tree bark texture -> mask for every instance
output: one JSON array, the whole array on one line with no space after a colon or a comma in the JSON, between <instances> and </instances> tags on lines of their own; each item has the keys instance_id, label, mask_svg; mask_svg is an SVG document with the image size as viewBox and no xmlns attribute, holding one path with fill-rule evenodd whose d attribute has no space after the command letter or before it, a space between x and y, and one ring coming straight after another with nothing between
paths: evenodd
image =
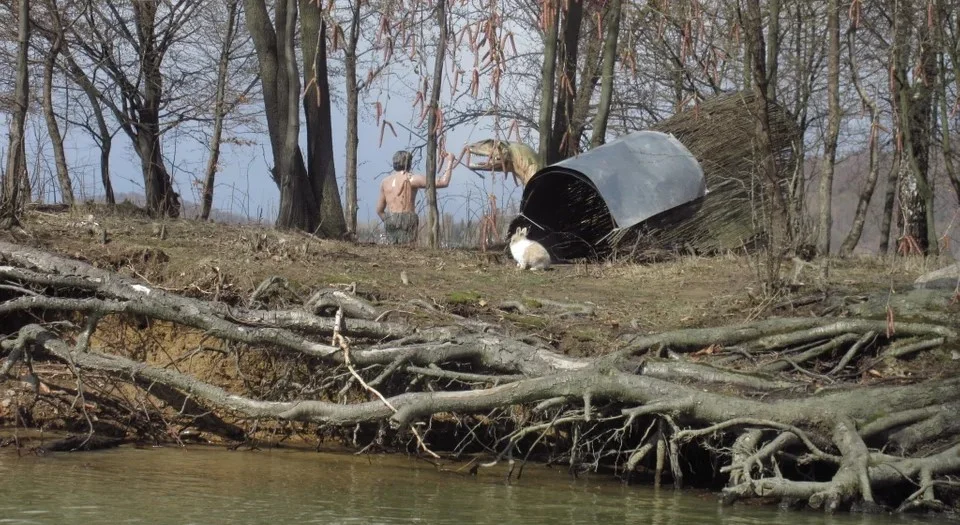
<instances>
[{"instance_id":1,"label":"tree bark texture","mask_svg":"<svg viewBox=\"0 0 960 525\"><path fill-rule=\"evenodd\" d=\"M948 117L951 113L947 96L948 75L947 60L952 64L957 64L960 59L960 31L947 31L947 25L952 15L956 16L956 4L948 0L937 0L936 4L935 35L936 33L939 62L940 111L941 131L941 144L944 157L945 169L954 191L958 203L960 203L960 173L956 167L954 146L952 142L953 135L950 131L950 121ZM960 75L953 74L953 82L956 89L960 89Z\"/></svg>"},{"instance_id":2,"label":"tree bark texture","mask_svg":"<svg viewBox=\"0 0 960 525\"><path fill-rule=\"evenodd\" d=\"M829 257L831 248L832 224L833 185L838 139L842 117L840 102L840 50L839 5L838 0L829 0L827 4L827 20L828 62L827 85L828 113L826 134L824 138L824 154L821 166L818 198L819 202L819 219L818 254Z\"/></svg>"},{"instance_id":3,"label":"tree bark texture","mask_svg":"<svg viewBox=\"0 0 960 525\"><path fill-rule=\"evenodd\" d=\"M881 130L880 125L880 111L876 100L869 95L860 80L854 46L856 29L852 27L847 33L848 41L848 62L853 84L859 96L863 106L869 108L871 117L871 132L868 145L868 171L867 178L859 195L852 225L839 250L839 256L846 257L851 255L859 242L865 225L868 207L876 188L876 184L879 178L880 157L879 135Z\"/></svg>"},{"instance_id":4,"label":"tree bark texture","mask_svg":"<svg viewBox=\"0 0 960 525\"><path fill-rule=\"evenodd\" d=\"M19 0L17 4L18 25L16 71L13 114L11 120L7 153L7 161L2 188L2 198L0 198L0 221L6 222L15 221L19 212L30 193L26 167L25 148L25 124L29 103L28 53L30 37L30 25L28 16L30 5L29 0Z\"/></svg>"},{"instance_id":5,"label":"tree bark texture","mask_svg":"<svg viewBox=\"0 0 960 525\"><path fill-rule=\"evenodd\" d=\"M542 5L542 19L544 23L544 48L541 72L540 101L538 123L538 131L539 139L538 154L542 166L550 163L554 156L552 152L556 146L552 143L553 127L552 121L555 101L556 71L559 41L558 36L561 6L564 4L559 0L543 0Z\"/></svg>"},{"instance_id":6,"label":"tree bark texture","mask_svg":"<svg viewBox=\"0 0 960 525\"><path fill-rule=\"evenodd\" d=\"M136 22L137 37L140 48L140 65L143 78L142 101L137 108L138 119L132 124L135 129L135 148L140 159L144 178L144 186L147 208L151 213L160 216L178 217L180 213L180 196L174 189L172 179L165 166L161 147L160 110L163 94L163 76L161 69L163 50L157 48L156 20L157 14L157 3L147 0L137 0L132 3Z\"/></svg>"},{"instance_id":7,"label":"tree bark texture","mask_svg":"<svg viewBox=\"0 0 960 525\"><path fill-rule=\"evenodd\" d=\"M938 246L933 217L933 193L931 189L929 176L932 123L932 89L936 74L936 58L929 39L930 31L924 19L916 28L916 6L913 1L895 1L894 19L894 44L891 50L893 77L891 96L894 102L899 132L900 169L898 190L900 207L898 216L899 236L898 252L905 253L917 250L925 254L937 254ZM913 70L920 76L911 85L907 71L912 65L914 42L917 48L916 63L920 64Z\"/></svg>"},{"instance_id":8,"label":"tree bark texture","mask_svg":"<svg viewBox=\"0 0 960 525\"><path fill-rule=\"evenodd\" d=\"M63 138L56 117L52 98L54 70L58 58L63 48L63 33L59 16L59 9L55 0L48 0L48 8L56 33L47 55L44 60L43 75L43 111L54 155L57 177L63 202L71 206L74 204L74 194L63 145Z\"/></svg>"},{"instance_id":9,"label":"tree bark texture","mask_svg":"<svg viewBox=\"0 0 960 525\"><path fill-rule=\"evenodd\" d=\"M778 94L779 69L780 37L781 0L769 0L766 2L768 22L767 26L766 59L767 83L767 99L771 101L776 101Z\"/></svg>"},{"instance_id":10,"label":"tree bark texture","mask_svg":"<svg viewBox=\"0 0 960 525\"><path fill-rule=\"evenodd\" d=\"M349 29L344 55L346 103L346 171L345 175L346 225L347 234L354 238L357 233L358 199L357 191L358 175L358 121L359 87L357 79L357 70L358 48L361 26L361 0L350 0L350 10Z\"/></svg>"},{"instance_id":11,"label":"tree bark texture","mask_svg":"<svg viewBox=\"0 0 960 525\"><path fill-rule=\"evenodd\" d=\"M592 133L590 143L591 147L597 147L605 143L607 128L613 96L615 67L617 59L617 47L622 8L622 0L611 0L604 18L604 26L606 30L603 45L603 57L600 86L600 96L597 111L593 120Z\"/></svg>"},{"instance_id":12,"label":"tree bark texture","mask_svg":"<svg viewBox=\"0 0 960 525\"><path fill-rule=\"evenodd\" d=\"M213 129L210 145L210 150L204 177L201 200L200 220L208 220L211 214L217 171L218 173L224 121L226 114L226 87L232 50L235 41L239 12L239 0L226 0L226 29L219 56L215 98Z\"/></svg>"},{"instance_id":13,"label":"tree bark texture","mask_svg":"<svg viewBox=\"0 0 960 525\"><path fill-rule=\"evenodd\" d=\"M438 0L434 8L439 31L437 46L434 55L434 64L429 97L428 108L425 172L427 183L426 191L427 213L427 227L428 245L432 248L439 247L440 233L439 214L436 187L436 175L439 164L438 152L440 137L440 127L441 118L440 97L442 85L444 64L448 43L449 22L447 12L447 0Z\"/></svg>"},{"instance_id":14,"label":"tree bark texture","mask_svg":"<svg viewBox=\"0 0 960 525\"><path fill-rule=\"evenodd\" d=\"M346 233L347 229L336 176L331 119L331 103L327 61L327 24L321 7L310 0L300 0L301 30L305 43L302 50L304 66L304 85L313 85L307 92L303 102L307 131L307 172L319 210L319 220L315 231L319 236L327 238L340 238Z\"/></svg>"},{"instance_id":15,"label":"tree bark texture","mask_svg":"<svg viewBox=\"0 0 960 525\"><path fill-rule=\"evenodd\" d=\"M577 92L577 71L580 36L584 9L583 0L572 0L565 3L566 7L559 33L562 37L562 41L558 47L558 60L560 67L557 78L556 95L552 128L551 150L546 163L551 164L575 155L579 146L574 135L574 117Z\"/></svg>"},{"instance_id":16,"label":"tree bark texture","mask_svg":"<svg viewBox=\"0 0 960 525\"><path fill-rule=\"evenodd\" d=\"M761 215L768 226L766 278L766 282L776 282L779 271L779 262L790 247L791 237L789 216L790 210L784 194L782 173L772 148L768 107L767 106L768 78L766 63L765 42L759 0L745 0L745 8L740 14L744 28L745 40L751 58L753 87L757 100L756 108L757 148L759 163L757 169L763 190L764 201L761 210Z\"/></svg>"},{"instance_id":17,"label":"tree bark texture","mask_svg":"<svg viewBox=\"0 0 960 525\"><path fill-rule=\"evenodd\" d=\"M254 42L259 64L264 105L274 164L271 174L280 191L279 211L276 223L278 228L297 229L311 233L317 231L320 214L319 202L308 174L298 142L299 136L299 75L294 48L294 35L296 28L297 1L293 0L283 0L275 3L272 21L265 0L244 0L244 11L247 28Z\"/></svg>"}]
</instances>

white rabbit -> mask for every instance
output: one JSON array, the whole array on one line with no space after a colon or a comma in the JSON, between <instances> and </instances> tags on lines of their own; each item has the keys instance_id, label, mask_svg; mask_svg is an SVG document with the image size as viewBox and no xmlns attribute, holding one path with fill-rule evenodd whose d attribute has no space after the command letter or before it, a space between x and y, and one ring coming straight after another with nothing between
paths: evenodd
<instances>
[{"instance_id":1,"label":"white rabbit","mask_svg":"<svg viewBox=\"0 0 960 525\"><path fill-rule=\"evenodd\" d=\"M527 238L528 230L527 226L517 229L510 238L510 250L513 257L517 262L517 266L522 269L540 270L549 268L551 261L550 255L543 245Z\"/></svg>"}]
</instances>

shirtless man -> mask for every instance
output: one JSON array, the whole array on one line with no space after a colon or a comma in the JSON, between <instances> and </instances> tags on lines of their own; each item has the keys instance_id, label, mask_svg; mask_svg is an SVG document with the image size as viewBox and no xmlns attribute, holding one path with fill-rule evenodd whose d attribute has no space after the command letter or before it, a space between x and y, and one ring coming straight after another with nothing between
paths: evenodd
<instances>
[{"instance_id":1,"label":"shirtless man","mask_svg":"<svg viewBox=\"0 0 960 525\"><path fill-rule=\"evenodd\" d=\"M376 212L384 223L388 241L392 244L406 244L415 241L419 224L419 218L415 210L416 191L428 187L425 175L411 173L412 153L402 150L395 153L392 160L393 172L381 182ZM456 162L456 155L447 153L448 166L443 175L436 180L436 188L445 188L449 186L452 171Z\"/></svg>"}]
</instances>

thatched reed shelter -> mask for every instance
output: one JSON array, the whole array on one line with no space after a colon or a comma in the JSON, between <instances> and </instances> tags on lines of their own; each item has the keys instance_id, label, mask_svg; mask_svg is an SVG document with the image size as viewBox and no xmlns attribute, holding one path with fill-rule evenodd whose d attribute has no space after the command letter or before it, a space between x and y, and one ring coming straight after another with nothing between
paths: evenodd
<instances>
[{"instance_id":1,"label":"thatched reed shelter","mask_svg":"<svg viewBox=\"0 0 960 525\"><path fill-rule=\"evenodd\" d=\"M757 172L761 159L757 150L757 100L751 93L741 92L715 97L652 126L649 131L628 134L600 147L540 170L524 188L520 215L511 223L510 232L521 226L531 227L531 237L542 241L558 259L640 255L651 249L687 249L699 252L713 252L750 246L763 236L766 226L763 185L766 179ZM794 168L801 133L795 120L780 104L768 103L772 146L783 185ZM673 136L670 140L651 140L651 131ZM697 194L698 175L707 189Z\"/></svg>"}]
</instances>

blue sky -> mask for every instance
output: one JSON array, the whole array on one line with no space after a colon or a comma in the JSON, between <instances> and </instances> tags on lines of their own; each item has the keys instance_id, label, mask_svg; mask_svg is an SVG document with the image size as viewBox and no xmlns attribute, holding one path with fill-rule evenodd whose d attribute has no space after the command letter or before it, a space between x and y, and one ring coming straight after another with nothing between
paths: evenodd
<instances>
[{"instance_id":1,"label":"blue sky","mask_svg":"<svg viewBox=\"0 0 960 525\"><path fill-rule=\"evenodd\" d=\"M420 109L412 107L419 71L432 70L432 57L419 54L412 59L405 53L398 53L385 74L361 97L358 162L358 221L378 222L375 211L379 181L390 171L390 161L395 151L422 145L422 139L404 128L416 128ZM279 191L267 172L272 162L268 137L263 124L259 132L233 132L245 145L223 143L213 205L218 209L273 223L278 209ZM522 191L511 179L505 182L503 175L486 174L483 180L474 172L461 166L454 171L451 185L438 194L441 211L457 218L477 218L486 206L488 193L495 193L500 209L519 202ZM209 131L209 125L201 133L197 125L185 124L165 134L162 144L164 156L177 188L184 201L198 202L200 186L209 153L203 138ZM100 153L95 142L84 130L60 121L76 197L83 199L102 196L99 171ZM27 144L31 175L43 181L37 190L48 201L59 200L55 186L54 168L46 126L38 110L28 117ZM115 135L111 157L111 179L116 193L142 193L142 174L139 161L128 137L119 130ZM459 153L465 144L493 136L493 118L484 123L469 123L447 132L446 145L452 152ZM343 105L334 104L332 119L336 169L341 198L344 194L346 122ZM388 129L382 138L379 125L374 121L372 108L377 99L384 106L384 118L394 123L395 137ZM453 59L462 70L472 71L476 52L460 48ZM451 58L447 56L441 105L450 104L454 96L450 90ZM330 79L331 89L342 96L345 87L343 77L333 74ZM458 79L457 98L468 89L469 77L465 75ZM423 154L415 156L415 171L422 173L425 167ZM533 44L518 36L516 45L522 49ZM301 147L306 152L306 131L301 127ZM420 195L417 205L422 212L425 196ZM481 99L490 88L481 86ZM0 115L0 123L5 124L6 115ZM488 82L484 72L482 83Z\"/></svg>"},{"instance_id":2,"label":"blue sky","mask_svg":"<svg viewBox=\"0 0 960 525\"><path fill-rule=\"evenodd\" d=\"M265 222L272 223L275 218L280 191L268 176L267 168L272 164L268 136L264 133L243 133L241 137L255 144L240 146L224 143L214 202L216 208L255 218L262 216ZM380 145L380 131L374 122L361 120L359 127L358 176L358 221L376 220L375 208L379 182L390 170L391 157L396 150L414 147L422 143L421 139L404 129L398 122L412 128L409 110L400 109L410 102L398 98L387 105L387 118L395 122L396 138L387 130ZM501 204L512 198L518 202L522 191L511 180L504 184L502 176L481 178L472 171L461 166L455 169L450 187L440 191L438 199L442 210L459 218L465 218L478 212L490 191L495 191ZM208 154L206 147L195 140L171 134L165 138L163 145L166 158L184 200L198 201L198 188L191 188L191 180L202 175ZM67 134L65 145L78 196L88 197L103 194L99 179L99 151L91 138L77 128L71 128ZM128 138L121 133L116 136L111 157L112 181L116 192L142 192L142 174L139 161ZM345 115L335 106L332 121L338 181L342 196L345 171ZM484 127L470 125L451 130L447 136L448 147L458 153L464 144L490 136ZM28 132L31 157L36 158L38 142L46 139L41 118L30 119L35 132ZM416 158L415 170L422 173L425 162L421 155ZM41 158L50 158L49 147L45 145L40 152ZM306 152L306 135L302 129L301 144ZM423 206L422 194L417 202Z\"/></svg>"}]
</instances>

